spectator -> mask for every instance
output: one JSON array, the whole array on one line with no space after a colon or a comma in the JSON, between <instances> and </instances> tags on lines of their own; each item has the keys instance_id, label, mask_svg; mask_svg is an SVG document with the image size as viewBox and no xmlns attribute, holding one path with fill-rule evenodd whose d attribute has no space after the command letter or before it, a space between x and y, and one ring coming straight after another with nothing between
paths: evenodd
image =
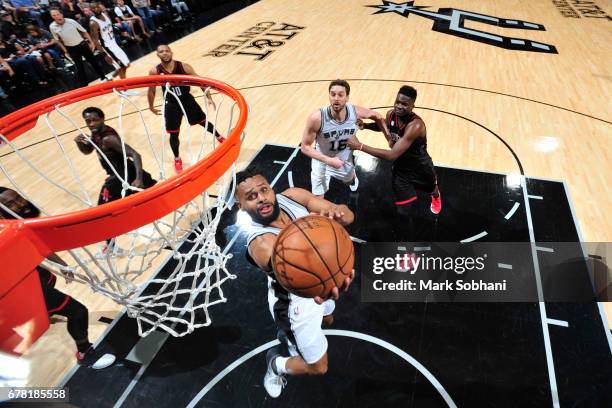
<instances>
[{"instance_id":1,"label":"spectator","mask_svg":"<svg viewBox=\"0 0 612 408\"><path fill-rule=\"evenodd\" d=\"M54 39L51 33L34 25L30 25L26 27L28 34L28 39L35 47L38 50L42 53L48 64L50 69L55 69L57 67L61 69L65 69L65 63L62 56L62 51L58 44L57 40Z\"/></svg>"},{"instance_id":2,"label":"spectator","mask_svg":"<svg viewBox=\"0 0 612 408\"><path fill-rule=\"evenodd\" d=\"M162 31L155 27L152 16L150 8L149 9L150 4L150 0L132 0L132 3L145 24L150 33L158 32ZM123 2L123 0L117 0L119 1Z\"/></svg>"},{"instance_id":3,"label":"spectator","mask_svg":"<svg viewBox=\"0 0 612 408\"><path fill-rule=\"evenodd\" d=\"M150 35L145 28L143 21L140 17L134 14L129 6L125 5L124 0L117 0L117 4L114 10L116 16L116 20L118 23L123 22L127 22L129 25L131 30L134 32L134 23L138 23L140 28L142 32L145 37L150 37Z\"/></svg>"},{"instance_id":4,"label":"spectator","mask_svg":"<svg viewBox=\"0 0 612 408\"><path fill-rule=\"evenodd\" d=\"M7 0L2 0L0 3L0 5L2 9L7 11L12 15L14 19L17 19L17 9L12 5L11 1Z\"/></svg>"},{"instance_id":5,"label":"spectator","mask_svg":"<svg viewBox=\"0 0 612 408\"><path fill-rule=\"evenodd\" d=\"M76 14L80 14L80 9L76 7L76 6L72 0L62 0L61 5L61 9L63 13L66 18L74 19L76 18Z\"/></svg>"},{"instance_id":6,"label":"spectator","mask_svg":"<svg viewBox=\"0 0 612 408\"><path fill-rule=\"evenodd\" d=\"M1 24L0 27L0 31L4 40L9 41L13 40L22 35L26 32L25 25L20 23L15 22L14 17L8 12L3 9L0 13Z\"/></svg>"},{"instance_id":7,"label":"spectator","mask_svg":"<svg viewBox=\"0 0 612 408\"><path fill-rule=\"evenodd\" d=\"M44 79L46 75L44 68L35 58L28 58L25 53L22 47L16 44L12 44L0 39L0 57L9 64L9 65L16 74L19 74L22 70L28 74L32 79L36 83L40 86L47 86L48 84ZM20 51L23 55L20 55Z\"/></svg>"},{"instance_id":8,"label":"spectator","mask_svg":"<svg viewBox=\"0 0 612 408\"><path fill-rule=\"evenodd\" d=\"M93 16L93 12L91 8L89 7L83 7L83 8L80 13L77 14L78 18L74 18L80 25L84 27L84 28L89 27L89 21L92 16Z\"/></svg>"},{"instance_id":9,"label":"spectator","mask_svg":"<svg viewBox=\"0 0 612 408\"><path fill-rule=\"evenodd\" d=\"M191 14L189 9L187 5L184 1L174 0L170 0L172 5L176 10L179 16L183 18L190 18Z\"/></svg>"},{"instance_id":10,"label":"spectator","mask_svg":"<svg viewBox=\"0 0 612 408\"><path fill-rule=\"evenodd\" d=\"M107 15L112 23L114 33L117 43L123 45L129 40L137 42L141 42L142 40L139 36L135 35L132 29L128 23L123 21L118 22L117 17L112 8L107 8L103 2L99 2L101 8L103 13Z\"/></svg>"},{"instance_id":11,"label":"spectator","mask_svg":"<svg viewBox=\"0 0 612 408\"><path fill-rule=\"evenodd\" d=\"M51 9L51 16L54 21L50 26L50 30L54 38L60 42L58 43L66 55L69 55L74 62L76 70L77 81L80 85L84 86L88 84L83 58L85 58L92 66L98 76L102 81L106 80L105 74L96 59L92 51L95 47L88 33L79 23L74 20L65 18L60 10L56 9Z\"/></svg>"},{"instance_id":12,"label":"spectator","mask_svg":"<svg viewBox=\"0 0 612 408\"><path fill-rule=\"evenodd\" d=\"M27 15L35 20L39 26L44 26L44 22L42 18L42 12L41 8L38 3L38 0L11 0L11 2L17 9L18 16L21 13Z\"/></svg>"},{"instance_id":13,"label":"spectator","mask_svg":"<svg viewBox=\"0 0 612 408\"><path fill-rule=\"evenodd\" d=\"M27 58L26 59L35 61L36 62L44 67L44 61L42 57L42 53L36 50L34 45L28 39L26 34L22 36L17 38L13 43L17 51L19 56L23 56Z\"/></svg>"}]
</instances>

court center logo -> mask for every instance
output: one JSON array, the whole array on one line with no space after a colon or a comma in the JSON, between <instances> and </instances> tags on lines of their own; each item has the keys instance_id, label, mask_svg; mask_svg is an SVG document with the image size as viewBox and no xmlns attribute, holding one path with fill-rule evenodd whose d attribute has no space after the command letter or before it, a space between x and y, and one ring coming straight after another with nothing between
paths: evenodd
<instances>
[{"instance_id":1,"label":"court center logo","mask_svg":"<svg viewBox=\"0 0 612 408\"><path fill-rule=\"evenodd\" d=\"M365 6L380 9L373 14L395 13L407 18L411 13L434 21L432 30L507 49L525 51L547 53L558 53L555 46L538 42L532 40L499 35L471 28L465 27L466 20L504 28L545 31L544 25L513 19L501 18L453 8L441 8L436 12L424 10L430 6L415 6L413 1L398 3L383 0L383 5L371 5Z\"/></svg>"}]
</instances>

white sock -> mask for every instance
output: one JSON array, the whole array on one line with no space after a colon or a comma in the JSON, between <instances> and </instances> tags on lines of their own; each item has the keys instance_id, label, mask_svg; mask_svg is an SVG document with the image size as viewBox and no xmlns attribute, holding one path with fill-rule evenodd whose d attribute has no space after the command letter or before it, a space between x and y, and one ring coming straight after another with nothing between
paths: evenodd
<instances>
[{"instance_id":1,"label":"white sock","mask_svg":"<svg viewBox=\"0 0 612 408\"><path fill-rule=\"evenodd\" d=\"M286 367L286 364L289 359L289 357L277 357L275 360L276 370L279 375L288 374L290 374L289 373Z\"/></svg>"}]
</instances>

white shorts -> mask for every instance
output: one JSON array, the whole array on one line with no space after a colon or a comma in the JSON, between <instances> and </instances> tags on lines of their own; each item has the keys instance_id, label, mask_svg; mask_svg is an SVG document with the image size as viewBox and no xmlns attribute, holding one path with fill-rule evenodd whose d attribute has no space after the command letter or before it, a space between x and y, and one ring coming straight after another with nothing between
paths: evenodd
<instances>
[{"instance_id":1,"label":"white shorts","mask_svg":"<svg viewBox=\"0 0 612 408\"><path fill-rule=\"evenodd\" d=\"M130 61L124 50L119 47L116 43L109 44L103 43L103 47L107 53L111 56L112 59L116 61L119 66L126 67L130 64Z\"/></svg>"},{"instance_id":2,"label":"white shorts","mask_svg":"<svg viewBox=\"0 0 612 408\"><path fill-rule=\"evenodd\" d=\"M327 351L328 343L321 327L323 317L332 314L335 308L334 300L328 300L320 305L310 298L305 298L290 294L288 303L277 297L273 288L269 284L268 300L271 314L279 327L285 331L289 339L289 351L292 356L300 355L307 364L313 364L320 360Z\"/></svg>"},{"instance_id":3,"label":"white shorts","mask_svg":"<svg viewBox=\"0 0 612 408\"><path fill-rule=\"evenodd\" d=\"M337 169L325 164L317 159L312 159L311 170L311 189L313 194L318 195L324 195L328 190L331 177L335 178L346 184L350 184L356 176L352 155L350 155L348 159L344 163L343 167Z\"/></svg>"}]
</instances>

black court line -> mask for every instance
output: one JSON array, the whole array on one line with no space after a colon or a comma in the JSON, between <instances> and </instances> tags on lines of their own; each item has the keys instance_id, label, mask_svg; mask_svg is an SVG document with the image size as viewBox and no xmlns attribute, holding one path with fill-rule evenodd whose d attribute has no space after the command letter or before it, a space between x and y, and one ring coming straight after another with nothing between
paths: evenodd
<instances>
[{"instance_id":1,"label":"black court line","mask_svg":"<svg viewBox=\"0 0 612 408\"><path fill-rule=\"evenodd\" d=\"M567 108L560 106L528 98L500 92L483 89L443 83L432 82L413 80L383 79L366 78L347 78L346 81L389 82L411 83L433 85L446 87L470 90L499 95L531 102L551 107L569 112L603 122L607 124L612 124L611 122L601 118ZM254 89L266 87L307 83L328 82L338 78L331 79L320 79L314 80L292 81L258 85L236 88L240 90Z\"/></svg>"},{"instance_id":2,"label":"black court line","mask_svg":"<svg viewBox=\"0 0 612 408\"><path fill-rule=\"evenodd\" d=\"M584 113L552 104L532 99L504 93L484 89L441 83L411 80L380 79L364 78L351 78L346 81L386 82L391 82L412 83L433 85L470 90L504 96L527 101L555 108L603 122L607 124L612 124L612 122ZM235 88L239 90L245 90L262 88L276 86L301 84L310 83L329 82L334 79L318 79L316 80L309 80L282 82L257 85ZM48 138L23 147L20 150L28 148L53 139L54 138ZM59 137L76 132L78 130L72 130L61 133L57 136ZM125 112L123 116L127 116L138 113L140 111ZM14 151L0 155L1 158L14 153ZM113 120L118 118L118 116L106 118L109 120ZM200 99L204 95L199 95L195 97ZM519 160L510 148L517 161ZM521 169L521 174L523 174L522 167L518 162ZM448 114L449 112L440 111ZM163 105L159 104L156 107Z\"/></svg>"},{"instance_id":3,"label":"black court line","mask_svg":"<svg viewBox=\"0 0 612 408\"><path fill-rule=\"evenodd\" d=\"M476 125L480 127L491 134L503 143L510 152L514 158L520 171L520 174L524 176L524 170L521 162L518 156L512 147L499 135L487 127L480 123L474 120L458 114L452 112L431 108L420 106L415 106L415 108L443 113L460 118ZM370 108L373 109L389 109L394 107L392 106L381 106Z\"/></svg>"}]
</instances>

